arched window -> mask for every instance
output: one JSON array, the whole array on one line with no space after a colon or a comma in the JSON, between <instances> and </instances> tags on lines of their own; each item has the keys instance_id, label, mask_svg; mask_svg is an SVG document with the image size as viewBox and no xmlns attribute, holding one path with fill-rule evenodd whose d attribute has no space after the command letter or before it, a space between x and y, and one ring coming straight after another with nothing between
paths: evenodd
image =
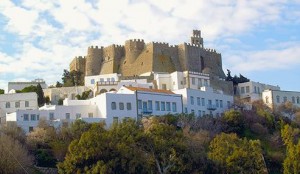
<instances>
[{"instance_id":1,"label":"arched window","mask_svg":"<svg viewBox=\"0 0 300 174\"><path fill-rule=\"evenodd\" d=\"M287 102L287 98L288 97L284 96L283 101L284 103Z\"/></svg>"},{"instance_id":2,"label":"arched window","mask_svg":"<svg viewBox=\"0 0 300 174\"><path fill-rule=\"evenodd\" d=\"M100 93L106 93L108 91L106 89L102 89L101 88Z\"/></svg>"},{"instance_id":3,"label":"arched window","mask_svg":"<svg viewBox=\"0 0 300 174\"><path fill-rule=\"evenodd\" d=\"M265 98L267 105L269 102L269 97L267 95Z\"/></svg>"},{"instance_id":4,"label":"arched window","mask_svg":"<svg viewBox=\"0 0 300 174\"><path fill-rule=\"evenodd\" d=\"M298 96L297 99L297 104L300 104L300 98Z\"/></svg>"}]
</instances>

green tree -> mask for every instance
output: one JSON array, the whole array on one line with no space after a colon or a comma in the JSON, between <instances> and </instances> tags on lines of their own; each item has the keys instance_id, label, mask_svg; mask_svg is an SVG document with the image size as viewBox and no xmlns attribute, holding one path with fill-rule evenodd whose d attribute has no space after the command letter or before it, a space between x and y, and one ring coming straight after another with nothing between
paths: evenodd
<instances>
[{"instance_id":1,"label":"green tree","mask_svg":"<svg viewBox=\"0 0 300 174\"><path fill-rule=\"evenodd\" d=\"M0 94L4 94L5 90L4 89L0 89Z\"/></svg>"},{"instance_id":2,"label":"green tree","mask_svg":"<svg viewBox=\"0 0 300 174\"><path fill-rule=\"evenodd\" d=\"M278 112L283 114L287 116L291 119L292 119L296 112L300 110L300 109L291 102L287 101L289 102L286 102L278 106L277 109Z\"/></svg>"},{"instance_id":3,"label":"green tree","mask_svg":"<svg viewBox=\"0 0 300 174\"><path fill-rule=\"evenodd\" d=\"M81 72L77 71L73 71L69 72L68 70L64 69L64 72L62 78L63 86L66 87L75 86L79 86L84 85L84 76Z\"/></svg>"},{"instance_id":4,"label":"green tree","mask_svg":"<svg viewBox=\"0 0 300 174\"><path fill-rule=\"evenodd\" d=\"M141 131L139 127L134 121L130 120L119 124L113 125L111 129L107 130L104 128L104 124L95 123L87 132L83 133L80 139L75 140L70 144L69 149L64 162L58 164L59 173L148 173L148 168L146 166L147 162L147 158L140 150L138 146L136 146L136 139Z\"/></svg>"},{"instance_id":5,"label":"green tree","mask_svg":"<svg viewBox=\"0 0 300 174\"><path fill-rule=\"evenodd\" d=\"M236 134L229 134L221 133L214 138L210 143L208 157L218 165L220 166L223 173L246 173L244 174L251 173L267 173L266 167L262 153L261 145L259 140L249 140L249 142L246 138L242 139L239 139Z\"/></svg>"},{"instance_id":6,"label":"green tree","mask_svg":"<svg viewBox=\"0 0 300 174\"><path fill-rule=\"evenodd\" d=\"M36 92L38 96L38 104L39 106L43 106L45 103L45 98L43 90L40 84L38 84L37 87Z\"/></svg>"},{"instance_id":7,"label":"green tree","mask_svg":"<svg viewBox=\"0 0 300 174\"><path fill-rule=\"evenodd\" d=\"M225 112L223 118L222 116L223 121L227 124L227 128L226 128L225 132L229 132L227 133L233 132L239 134L241 134L242 133L244 129L244 125L243 118L241 112L237 111L232 109L232 110L227 111Z\"/></svg>"},{"instance_id":8,"label":"green tree","mask_svg":"<svg viewBox=\"0 0 300 174\"><path fill-rule=\"evenodd\" d=\"M300 170L300 141L298 136L299 136L300 129L295 129L288 125L285 125L281 131L281 135L283 140L286 147L286 157L283 163L284 173L285 174L299 174Z\"/></svg>"},{"instance_id":9,"label":"green tree","mask_svg":"<svg viewBox=\"0 0 300 174\"><path fill-rule=\"evenodd\" d=\"M185 155L187 151L186 150L186 145L184 142L184 137L182 132L176 131L176 127L172 125L161 123L155 120L153 120L151 125L147 125L147 129L145 129L144 135L140 142L140 143L147 153L149 157L150 162L155 166L156 172L161 174L166 173L183 173L186 169L187 166L184 160Z\"/></svg>"},{"instance_id":10,"label":"green tree","mask_svg":"<svg viewBox=\"0 0 300 174\"><path fill-rule=\"evenodd\" d=\"M75 95L77 96L75 97L79 100L84 100L88 99L92 91L90 90L82 92L82 95L77 94L79 95Z\"/></svg>"}]
</instances>

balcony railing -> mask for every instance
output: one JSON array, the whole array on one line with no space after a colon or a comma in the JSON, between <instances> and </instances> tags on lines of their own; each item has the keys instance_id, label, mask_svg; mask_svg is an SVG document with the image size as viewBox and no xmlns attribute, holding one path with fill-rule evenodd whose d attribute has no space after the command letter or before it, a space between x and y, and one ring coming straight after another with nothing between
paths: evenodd
<instances>
[{"instance_id":1,"label":"balcony railing","mask_svg":"<svg viewBox=\"0 0 300 174\"><path fill-rule=\"evenodd\" d=\"M210 110L214 111L215 110L218 108L214 105L207 105L207 109Z\"/></svg>"}]
</instances>

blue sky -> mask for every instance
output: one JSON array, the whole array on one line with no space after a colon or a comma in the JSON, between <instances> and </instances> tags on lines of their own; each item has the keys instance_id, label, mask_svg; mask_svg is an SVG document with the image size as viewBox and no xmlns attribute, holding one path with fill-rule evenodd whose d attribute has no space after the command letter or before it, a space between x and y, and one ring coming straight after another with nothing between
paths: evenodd
<instances>
[{"instance_id":1,"label":"blue sky","mask_svg":"<svg viewBox=\"0 0 300 174\"><path fill-rule=\"evenodd\" d=\"M38 78L44 78L49 85L61 80L63 69L68 69L69 63L75 56L86 55L87 47L92 45L105 46L115 43L124 44L125 40L137 38L144 39L146 43L153 41L167 42L171 44L180 44L184 42L189 42L189 38L193 29L201 29L205 47L215 49L222 54L224 71L229 68L233 74L241 74L249 78L253 81L280 86L282 90L300 91L300 0L238 0L213 0L209 1L201 0L142 0L108 0L104 1L92 0L58 0L54 1L44 0L0 0L0 88L6 88L8 81L28 81Z\"/></svg>"}]
</instances>

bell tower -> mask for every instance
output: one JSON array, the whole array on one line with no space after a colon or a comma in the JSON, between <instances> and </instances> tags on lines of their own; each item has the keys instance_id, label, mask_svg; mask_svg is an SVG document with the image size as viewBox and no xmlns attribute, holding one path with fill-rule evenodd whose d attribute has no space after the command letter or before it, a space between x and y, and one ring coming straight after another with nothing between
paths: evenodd
<instances>
[{"instance_id":1,"label":"bell tower","mask_svg":"<svg viewBox=\"0 0 300 174\"><path fill-rule=\"evenodd\" d=\"M201 31L199 30L193 30L193 33L191 37L191 44L193 44L202 48L203 48L203 38L201 36Z\"/></svg>"}]
</instances>

